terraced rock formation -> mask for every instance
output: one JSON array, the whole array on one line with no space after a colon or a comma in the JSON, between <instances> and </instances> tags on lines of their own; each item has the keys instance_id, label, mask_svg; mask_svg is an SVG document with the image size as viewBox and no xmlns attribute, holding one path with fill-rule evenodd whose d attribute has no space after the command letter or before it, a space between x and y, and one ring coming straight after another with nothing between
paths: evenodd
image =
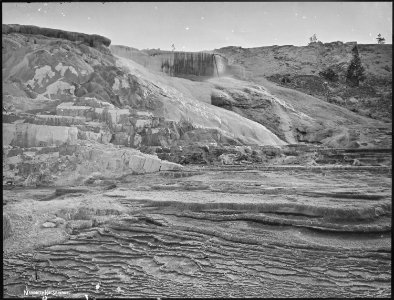
<instances>
[{"instance_id":1,"label":"terraced rock formation","mask_svg":"<svg viewBox=\"0 0 394 300\"><path fill-rule=\"evenodd\" d=\"M158 174L123 177L114 189L105 191L103 186L92 195L88 193L63 195L47 201L48 190L7 190L4 198L10 201L4 208L13 223L16 233L5 240L4 275L5 296L19 296L26 287L30 290L41 290L48 288L66 292L73 296L118 297L235 297L255 296L280 297L318 297L323 294L329 297L389 297L391 293L391 174L388 168L364 170L357 166L352 169L326 168L317 173L306 169L285 170L277 167L270 171L248 170L209 170L194 167L184 171L169 171ZM18 199L26 199L26 195L36 199L22 205ZM52 228L41 228L45 222L59 224ZM26 237L24 244L18 243L18 235ZM38 249L32 254L26 251L30 246ZM19 220L35 225L28 229ZM38 236L43 237L34 245L32 240ZM18 208L19 218L14 214Z\"/></svg>"}]
</instances>

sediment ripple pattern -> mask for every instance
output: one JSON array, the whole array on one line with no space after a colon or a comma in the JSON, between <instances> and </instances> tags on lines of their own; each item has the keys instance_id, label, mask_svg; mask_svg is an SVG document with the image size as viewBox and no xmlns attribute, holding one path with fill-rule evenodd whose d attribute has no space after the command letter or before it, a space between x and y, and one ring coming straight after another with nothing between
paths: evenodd
<instances>
[{"instance_id":1,"label":"sediment ripple pattern","mask_svg":"<svg viewBox=\"0 0 394 300\"><path fill-rule=\"evenodd\" d=\"M321 247L299 242L284 243L272 238L269 232L260 231L259 235L216 226L204 226L203 222L181 225L183 220L174 218L174 223L157 220L156 225L151 222L120 220L108 224L104 227L98 227L83 231L66 242L41 249L34 257L27 254L16 254L4 258L4 290L6 296L17 296L26 286L31 290L43 290L50 287L76 294L86 294L98 296L157 297L243 297L247 296L270 297L391 297L391 251L370 251L329 247ZM96 283L100 283L100 289L95 289ZM34 267L38 271L36 279Z\"/></svg>"}]
</instances>

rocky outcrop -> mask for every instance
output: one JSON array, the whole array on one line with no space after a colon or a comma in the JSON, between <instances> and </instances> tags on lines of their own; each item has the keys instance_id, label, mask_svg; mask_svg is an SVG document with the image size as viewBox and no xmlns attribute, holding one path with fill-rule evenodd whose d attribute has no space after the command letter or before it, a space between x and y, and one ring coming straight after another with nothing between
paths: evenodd
<instances>
[{"instance_id":1,"label":"rocky outcrop","mask_svg":"<svg viewBox=\"0 0 394 300\"><path fill-rule=\"evenodd\" d=\"M3 124L3 145L6 146L3 159L4 180L27 186L42 184L67 184L82 183L79 176L88 176L92 173L99 172L109 177L118 176L128 173L148 173L163 170L179 169L181 166L171 162L166 162L153 155L147 155L133 149L118 150L113 144L137 148L144 144L160 144L160 132L165 132L167 123L162 119L155 117L151 112L137 111L129 109L119 109L109 103L92 98L80 98L75 101L61 103L54 109L58 115L39 114L35 115L27 113L22 114L4 113L6 123ZM169 135L166 144L181 137L177 135Z\"/></svg>"},{"instance_id":2,"label":"rocky outcrop","mask_svg":"<svg viewBox=\"0 0 394 300\"><path fill-rule=\"evenodd\" d=\"M115 108L112 104L104 102L91 98L83 98L73 102L63 102L56 107L57 115L40 115L33 116L26 114L17 116L12 113L5 114L8 123L3 124L3 145L6 146L3 159L4 180L27 186L42 184L79 184L83 182L79 178L98 171L105 176L111 177L129 173L146 173L157 172L162 169L167 171L181 168L181 166L171 162L163 161L156 156L144 154L134 149L118 150L113 144L138 148L143 143L161 143L157 137L155 141L148 137L164 130L165 122L156 117L152 113ZM180 135L176 136L168 136L169 139L179 139ZM20 123L26 121L31 123Z\"/></svg>"},{"instance_id":3,"label":"rocky outcrop","mask_svg":"<svg viewBox=\"0 0 394 300\"><path fill-rule=\"evenodd\" d=\"M162 167L166 170L175 169L179 169L182 167L177 164L160 160L157 156L153 155L144 154L137 150L127 148L103 147L97 145L92 149L81 148L77 156L82 165L79 166L80 170L79 174L99 172L103 174L110 172L116 174L121 174L129 172L144 173L148 173L160 171Z\"/></svg>"},{"instance_id":4,"label":"rocky outcrop","mask_svg":"<svg viewBox=\"0 0 394 300\"><path fill-rule=\"evenodd\" d=\"M145 154L137 150L128 148L120 148L111 144L101 144L92 139L88 141L78 141L75 145L65 144L60 146L24 148L5 148L3 155L3 184L10 181L18 185L32 186L39 185L60 185L83 184L83 179L89 178L93 174L98 172L104 177L113 178L128 174L134 173L139 174L182 169L181 165L159 159L157 156Z\"/></svg>"},{"instance_id":5,"label":"rocky outcrop","mask_svg":"<svg viewBox=\"0 0 394 300\"><path fill-rule=\"evenodd\" d=\"M18 33L23 34L41 35L53 38L66 39L75 42L82 42L87 45L91 47L96 47L102 45L107 46L107 47L111 44L111 40L105 37L95 34L91 35L80 33L61 30L48 28L44 28L31 25L7 24L2 24L2 34Z\"/></svg>"}]
</instances>

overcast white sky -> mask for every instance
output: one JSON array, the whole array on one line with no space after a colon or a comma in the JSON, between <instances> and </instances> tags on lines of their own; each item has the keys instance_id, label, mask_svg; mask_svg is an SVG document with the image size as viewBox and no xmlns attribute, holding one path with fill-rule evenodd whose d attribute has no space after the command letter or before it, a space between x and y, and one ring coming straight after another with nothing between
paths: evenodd
<instances>
[{"instance_id":1,"label":"overcast white sky","mask_svg":"<svg viewBox=\"0 0 394 300\"><path fill-rule=\"evenodd\" d=\"M321 42L344 41L356 41L361 44L377 43L375 39L379 32L386 38L386 43L392 43L392 2L220 2L141 2L137 3L125 2L45 3L2 3L3 24L22 24L61 29L105 36L111 39L113 44L124 45L140 49L149 48L158 48L169 51L173 42L177 50L191 51L210 50L226 46L241 46L245 48L275 45L307 45L310 36L315 33Z\"/></svg>"}]
</instances>

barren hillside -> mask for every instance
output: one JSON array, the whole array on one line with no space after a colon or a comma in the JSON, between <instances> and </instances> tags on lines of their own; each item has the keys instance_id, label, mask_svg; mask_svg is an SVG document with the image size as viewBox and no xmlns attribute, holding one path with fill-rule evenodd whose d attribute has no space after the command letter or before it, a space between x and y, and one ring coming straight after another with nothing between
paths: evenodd
<instances>
[{"instance_id":1,"label":"barren hillside","mask_svg":"<svg viewBox=\"0 0 394 300\"><path fill-rule=\"evenodd\" d=\"M246 69L246 73L250 80L259 83L266 78L278 84L310 94L323 100L348 109L362 115L391 123L392 67L392 45L378 44L358 45L354 42L347 43L337 42L330 43L313 43L306 47L286 46L276 46L252 48L228 47L214 50L224 55L233 63L242 65ZM366 79L359 87L349 87L346 83L346 70L352 58L352 49L356 44L365 71ZM339 79L333 81L326 78L319 73L331 68Z\"/></svg>"}]
</instances>

